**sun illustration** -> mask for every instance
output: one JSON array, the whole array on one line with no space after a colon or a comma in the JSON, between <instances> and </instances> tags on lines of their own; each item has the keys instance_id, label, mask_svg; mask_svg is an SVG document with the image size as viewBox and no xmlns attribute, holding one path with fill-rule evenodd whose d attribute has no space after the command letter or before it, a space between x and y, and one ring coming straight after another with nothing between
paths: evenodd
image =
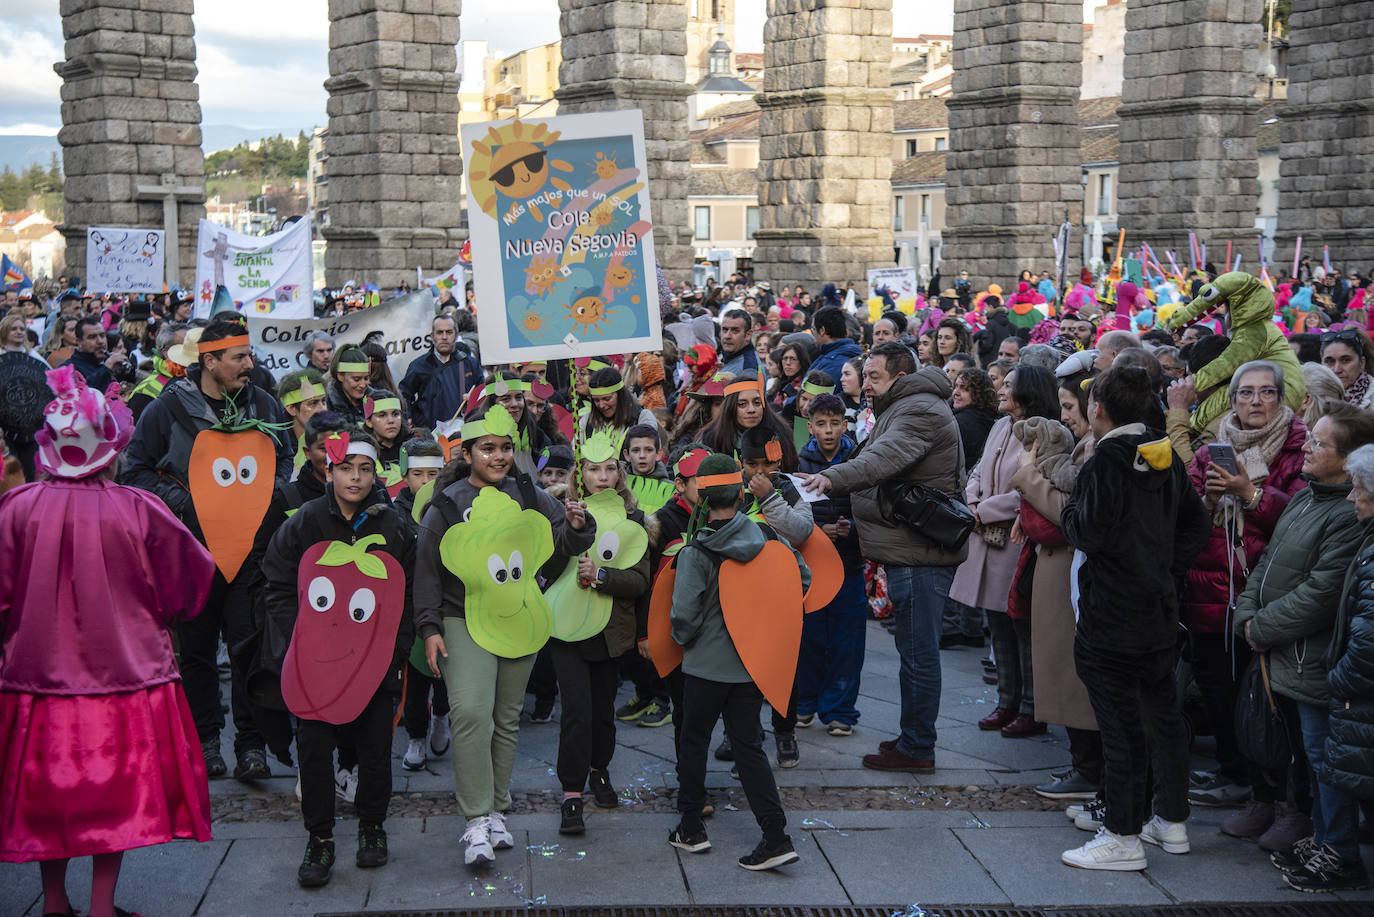
<instances>
[{"instance_id":1,"label":"sun illustration","mask_svg":"<svg viewBox=\"0 0 1374 917\"><path fill-rule=\"evenodd\" d=\"M550 323L534 310L529 310L521 318L520 325L530 340L539 340L552 329Z\"/></svg>"},{"instance_id":2,"label":"sun illustration","mask_svg":"<svg viewBox=\"0 0 1374 917\"><path fill-rule=\"evenodd\" d=\"M578 331L594 331L598 334L604 333L604 329L599 326L604 322L610 324L607 316L614 314L614 310L607 308L608 302L597 295L594 290L587 290L580 293L576 299L568 306L569 316L574 322L574 334Z\"/></svg>"},{"instance_id":3,"label":"sun illustration","mask_svg":"<svg viewBox=\"0 0 1374 917\"><path fill-rule=\"evenodd\" d=\"M535 257L525 269L526 279L526 291L536 296L543 296L550 292L558 281L558 267L554 255L545 258Z\"/></svg>"},{"instance_id":4,"label":"sun illustration","mask_svg":"<svg viewBox=\"0 0 1374 917\"><path fill-rule=\"evenodd\" d=\"M599 179L606 180L612 179L619 172L619 167L615 159L608 156L602 152L597 152L595 155L596 162L590 164L594 169Z\"/></svg>"},{"instance_id":5,"label":"sun illustration","mask_svg":"<svg viewBox=\"0 0 1374 917\"><path fill-rule=\"evenodd\" d=\"M597 208L592 215L592 220L597 229L605 229L609 227L614 223L615 217L615 211L607 208Z\"/></svg>"},{"instance_id":6,"label":"sun illustration","mask_svg":"<svg viewBox=\"0 0 1374 917\"><path fill-rule=\"evenodd\" d=\"M573 168L567 161L548 158L548 150L559 138L561 132L549 132L546 123L527 124L517 120L499 128L490 127L484 140L473 140L468 173L472 195L482 211L494 218L497 212L498 193L515 202L533 199L548 183L563 191L571 190L569 184L561 178L549 176L549 168L562 172L571 172ZM532 217L542 222L543 216L532 203L529 208Z\"/></svg>"},{"instance_id":7,"label":"sun illustration","mask_svg":"<svg viewBox=\"0 0 1374 917\"><path fill-rule=\"evenodd\" d=\"M607 287L617 289L627 288L634 280L635 274L631 267L622 263L610 265L605 274L605 282Z\"/></svg>"}]
</instances>

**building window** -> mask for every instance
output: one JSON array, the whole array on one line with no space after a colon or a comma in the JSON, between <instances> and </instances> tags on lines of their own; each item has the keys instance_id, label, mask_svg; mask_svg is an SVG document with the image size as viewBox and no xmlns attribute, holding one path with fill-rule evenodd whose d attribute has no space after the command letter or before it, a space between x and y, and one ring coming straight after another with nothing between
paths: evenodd
<instances>
[{"instance_id":1,"label":"building window","mask_svg":"<svg viewBox=\"0 0 1374 917\"><path fill-rule=\"evenodd\" d=\"M904 230L904 206L905 198L902 196L895 196L893 200L894 204L893 215L893 232L899 232Z\"/></svg>"},{"instance_id":2,"label":"building window","mask_svg":"<svg viewBox=\"0 0 1374 917\"><path fill-rule=\"evenodd\" d=\"M921 195L920 212L920 221L927 226L930 226L931 212L931 195L927 194Z\"/></svg>"},{"instance_id":3,"label":"building window","mask_svg":"<svg viewBox=\"0 0 1374 917\"><path fill-rule=\"evenodd\" d=\"M694 209L694 239L705 240L711 238L711 214L710 207L706 206L696 206Z\"/></svg>"},{"instance_id":4,"label":"building window","mask_svg":"<svg viewBox=\"0 0 1374 917\"><path fill-rule=\"evenodd\" d=\"M746 239L753 239L757 231L760 227L760 210L758 206L748 206L746 209Z\"/></svg>"},{"instance_id":5,"label":"building window","mask_svg":"<svg viewBox=\"0 0 1374 917\"><path fill-rule=\"evenodd\" d=\"M918 151L918 141L914 139L908 139L905 143L906 157L909 158L913 157Z\"/></svg>"},{"instance_id":6,"label":"building window","mask_svg":"<svg viewBox=\"0 0 1374 917\"><path fill-rule=\"evenodd\" d=\"M943 137L937 137L935 140L935 144L934 149L937 151L947 151L947 138Z\"/></svg>"},{"instance_id":7,"label":"building window","mask_svg":"<svg viewBox=\"0 0 1374 917\"><path fill-rule=\"evenodd\" d=\"M1100 216L1107 215L1112 212L1113 176L1108 173L1102 173L1098 177L1096 214Z\"/></svg>"}]
</instances>

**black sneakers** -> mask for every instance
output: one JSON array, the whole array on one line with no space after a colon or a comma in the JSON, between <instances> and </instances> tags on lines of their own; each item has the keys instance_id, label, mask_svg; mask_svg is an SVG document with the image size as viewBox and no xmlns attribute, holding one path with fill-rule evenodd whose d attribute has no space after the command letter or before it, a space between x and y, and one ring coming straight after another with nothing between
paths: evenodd
<instances>
[{"instance_id":1,"label":"black sneakers","mask_svg":"<svg viewBox=\"0 0 1374 917\"><path fill-rule=\"evenodd\" d=\"M1366 889L1369 883L1366 869L1361 859L1345 860L1331 846L1324 846L1316 851L1299 870L1284 873L1284 882L1295 890L1312 893L1325 893Z\"/></svg>"},{"instance_id":2,"label":"black sneakers","mask_svg":"<svg viewBox=\"0 0 1374 917\"><path fill-rule=\"evenodd\" d=\"M589 774L589 784L596 805L602 808L613 808L619 806L619 800L616 792L610 782L606 771L592 770Z\"/></svg>"},{"instance_id":3,"label":"black sneakers","mask_svg":"<svg viewBox=\"0 0 1374 917\"><path fill-rule=\"evenodd\" d=\"M780 842L770 846L766 840L762 840L751 853L739 858L738 862L741 867L753 871L771 870L798 861L800 857L795 851L789 837L785 836Z\"/></svg>"},{"instance_id":4,"label":"black sneakers","mask_svg":"<svg viewBox=\"0 0 1374 917\"><path fill-rule=\"evenodd\" d=\"M201 745L208 778L223 777L227 772L227 766L220 750L220 738L218 734L210 738L202 740Z\"/></svg>"},{"instance_id":5,"label":"black sneakers","mask_svg":"<svg viewBox=\"0 0 1374 917\"><path fill-rule=\"evenodd\" d=\"M298 883L303 887L321 887L328 883L335 856L333 839L319 838L312 835L309 839L303 860L298 870Z\"/></svg>"},{"instance_id":6,"label":"black sneakers","mask_svg":"<svg viewBox=\"0 0 1374 917\"><path fill-rule=\"evenodd\" d=\"M582 835L585 831L585 823L583 818L584 800L580 797L571 797L563 801L561 808L561 821L558 833L565 835Z\"/></svg>"},{"instance_id":7,"label":"black sneakers","mask_svg":"<svg viewBox=\"0 0 1374 917\"><path fill-rule=\"evenodd\" d=\"M673 847L693 853L703 853L711 849L711 844L704 830L700 829L688 832L680 824L669 833L668 842Z\"/></svg>"},{"instance_id":8,"label":"black sneakers","mask_svg":"<svg viewBox=\"0 0 1374 917\"><path fill-rule=\"evenodd\" d=\"M388 850L386 833L380 825L370 825L360 824L358 834L358 847L356 857L356 865L361 868L373 868L385 865L388 861Z\"/></svg>"},{"instance_id":9,"label":"black sneakers","mask_svg":"<svg viewBox=\"0 0 1374 917\"><path fill-rule=\"evenodd\" d=\"M267 762L265 750L261 748L248 748L237 754L236 759L236 764L233 774L234 779L241 782L248 782L267 778L271 776Z\"/></svg>"},{"instance_id":10,"label":"black sneakers","mask_svg":"<svg viewBox=\"0 0 1374 917\"><path fill-rule=\"evenodd\" d=\"M730 738L727 734L714 751L714 758L719 761L734 761L734 756L733 746Z\"/></svg>"},{"instance_id":11,"label":"black sneakers","mask_svg":"<svg viewBox=\"0 0 1374 917\"><path fill-rule=\"evenodd\" d=\"M655 703L652 697L641 698L637 694L614 711L618 721L635 721L645 714Z\"/></svg>"},{"instance_id":12,"label":"black sneakers","mask_svg":"<svg viewBox=\"0 0 1374 917\"><path fill-rule=\"evenodd\" d=\"M799 760L799 747L794 733L780 733L775 735L775 740L778 768L792 768L798 766Z\"/></svg>"}]
</instances>

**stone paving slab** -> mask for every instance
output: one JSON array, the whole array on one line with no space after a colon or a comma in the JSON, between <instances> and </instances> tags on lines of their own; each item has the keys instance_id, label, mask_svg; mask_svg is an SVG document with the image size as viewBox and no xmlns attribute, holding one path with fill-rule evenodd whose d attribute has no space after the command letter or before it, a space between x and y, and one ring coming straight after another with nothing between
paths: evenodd
<instances>
[{"instance_id":1,"label":"stone paving slab","mask_svg":"<svg viewBox=\"0 0 1374 917\"><path fill-rule=\"evenodd\" d=\"M932 820L921 817L922 828L911 827L862 831L837 829L814 831L813 836L854 904L861 905L928 902L947 899L956 888L962 904L1008 904L1012 901L951 829L927 824ZM883 863L896 868L875 869L875 863Z\"/></svg>"}]
</instances>

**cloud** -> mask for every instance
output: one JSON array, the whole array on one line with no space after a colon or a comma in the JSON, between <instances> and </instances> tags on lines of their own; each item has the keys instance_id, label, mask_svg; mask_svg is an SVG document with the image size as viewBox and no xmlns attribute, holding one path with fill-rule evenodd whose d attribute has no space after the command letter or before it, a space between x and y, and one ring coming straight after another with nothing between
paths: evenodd
<instances>
[{"instance_id":1,"label":"cloud","mask_svg":"<svg viewBox=\"0 0 1374 917\"><path fill-rule=\"evenodd\" d=\"M0 61L6 62L0 69L0 97L5 100L4 113L0 120L7 123L20 120L33 121L52 126L50 132L60 125L60 94L61 80L51 67L53 63L64 58L60 41L60 19L57 39L37 29L0 29Z\"/></svg>"},{"instance_id":2,"label":"cloud","mask_svg":"<svg viewBox=\"0 0 1374 917\"><path fill-rule=\"evenodd\" d=\"M203 0L195 6L194 19L198 40L216 44L219 38L246 38L258 41L299 41L316 42L327 47L329 24L327 3L323 0L238 0L234 2L207 2Z\"/></svg>"},{"instance_id":3,"label":"cloud","mask_svg":"<svg viewBox=\"0 0 1374 917\"><path fill-rule=\"evenodd\" d=\"M58 131L58 126L35 122L21 122L4 125L0 125L0 136L15 135L30 135L55 136Z\"/></svg>"},{"instance_id":4,"label":"cloud","mask_svg":"<svg viewBox=\"0 0 1374 917\"><path fill-rule=\"evenodd\" d=\"M327 71L324 46L305 43L294 45L294 53L263 59L260 54L238 56L227 48L207 41L198 48L199 82L203 122L209 124L237 124L241 126L293 132L326 122L324 81Z\"/></svg>"}]
</instances>

